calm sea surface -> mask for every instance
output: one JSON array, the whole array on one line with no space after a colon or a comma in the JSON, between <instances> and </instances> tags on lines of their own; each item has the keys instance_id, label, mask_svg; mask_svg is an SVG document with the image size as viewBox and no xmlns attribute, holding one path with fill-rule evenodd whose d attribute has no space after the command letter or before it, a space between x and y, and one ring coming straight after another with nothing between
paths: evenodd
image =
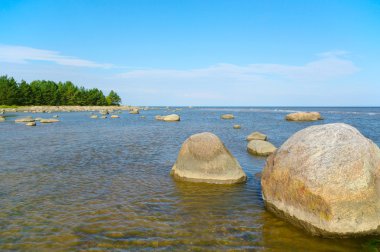
<instances>
[{"instance_id":1,"label":"calm sea surface","mask_svg":"<svg viewBox=\"0 0 380 252\"><path fill-rule=\"evenodd\" d=\"M380 145L380 108L184 108L176 113L181 116L181 123L167 123L154 120L154 115L174 113L168 109L143 111L138 116L123 112L118 119L89 119L90 113L58 113L60 122L32 127L14 123L14 119L30 115L37 117L50 117L54 114L8 113L7 121L0 123L0 251L173 251L223 251L227 250L300 251L373 251L380 246L380 237L335 240L312 237L265 211L261 197L260 181L253 175L262 170L266 160L247 154L245 137L254 130L268 134L269 141L279 146L295 132L311 125L338 122L348 123L359 129L364 135ZM238 160L248 176L247 184L229 186L176 182L168 174L176 159L181 144L191 134L207 131L217 134ZM282 118L290 111L320 111L326 120L303 123L287 122ZM234 113L235 120L221 120L220 115L224 113ZM232 128L233 124L241 124L243 129L237 130Z\"/></svg>"}]
</instances>

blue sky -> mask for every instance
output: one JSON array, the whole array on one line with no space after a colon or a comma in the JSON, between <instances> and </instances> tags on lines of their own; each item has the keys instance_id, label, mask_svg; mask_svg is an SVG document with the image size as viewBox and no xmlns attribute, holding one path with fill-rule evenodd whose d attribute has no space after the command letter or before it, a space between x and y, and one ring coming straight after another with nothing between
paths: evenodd
<instances>
[{"instance_id":1,"label":"blue sky","mask_svg":"<svg viewBox=\"0 0 380 252\"><path fill-rule=\"evenodd\" d=\"M201 0L197 1L117 0L0 0L0 74L6 74L20 80L49 79L57 81L69 80L86 87L97 87L108 93L112 88L120 94L125 104L142 105L197 105L232 106L380 106L380 1L358 0L261 1L245 0Z\"/></svg>"}]
</instances>

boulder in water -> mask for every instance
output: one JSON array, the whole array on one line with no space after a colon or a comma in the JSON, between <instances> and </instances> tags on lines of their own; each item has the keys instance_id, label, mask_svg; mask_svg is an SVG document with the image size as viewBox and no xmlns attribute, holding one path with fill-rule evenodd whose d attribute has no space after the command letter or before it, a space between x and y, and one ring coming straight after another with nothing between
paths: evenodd
<instances>
[{"instance_id":1,"label":"boulder in water","mask_svg":"<svg viewBox=\"0 0 380 252\"><path fill-rule=\"evenodd\" d=\"M42 119L41 118L40 123L55 123L60 121L57 119L51 118L53 119Z\"/></svg>"},{"instance_id":2,"label":"boulder in water","mask_svg":"<svg viewBox=\"0 0 380 252\"><path fill-rule=\"evenodd\" d=\"M250 154L258 156L268 156L271 154L276 151L276 147L272 144L269 142L261 140L252 140L250 141L249 141L247 146L247 150Z\"/></svg>"},{"instance_id":3,"label":"boulder in water","mask_svg":"<svg viewBox=\"0 0 380 252\"><path fill-rule=\"evenodd\" d=\"M232 155L217 136L208 132L191 135L183 144L178 155L177 160L172 169L171 173L175 179L187 181L212 183L221 184L229 184L238 183L246 181L246 175L237 160Z\"/></svg>"},{"instance_id":4,"label":"boulder in water","mask_svg":"<svg viewBox=\"0 0 380 252\"><path fill-rule=\"evenodd\" d=\"M335 123L308 127L294 134L272 155L268 158L265 168L263 169L261 182L263 198L267 209L315 235L344 237L380 233L380 150L378 146L364 136L355 128L346 124Z\"/></svg>"},{"instance_id":5,"label":"boulder in water","mask_svg":"<svg viewBox=\"0 0 380 252\"><path fill-rule=\"evenodd\" d=\"M247 136L246 140L248 141L255 140L260 140L265 141L267 140L267 136L266 135L256 131L257 132L254 132Z\"/></svg>"},{"instance_id":6,"label":"boulder in water","mask_svg":"<svg viewBox=\"0 0 380 252\"><path fill-rule=\"evenodd\" d=\"M22 123L33 122L36 120L31 117L26 117L24 118L20 118L15 120L16 123Z\"/></svg>"},{"instance_id":7,"label":"boulder in water","mask_svg":"<svg viewBox=\"0 0 380 252\"><path fill-rule=\"evenodd\" d=\"M232 114L225 114L221 116L221 119L234 119L234 115Z\"/></svg>"},{"instance_id":8,"label":"boulder in water","mask_svg":"<svg viewBox=\"0 0 380 252\"><path fill-rule=\"evenodd\" d=\"M296 112L298 113L293 113L286 115L285 119L288 121L314 121L321 120L323 119L319 112Z\"/></svg>"}]
</instances>

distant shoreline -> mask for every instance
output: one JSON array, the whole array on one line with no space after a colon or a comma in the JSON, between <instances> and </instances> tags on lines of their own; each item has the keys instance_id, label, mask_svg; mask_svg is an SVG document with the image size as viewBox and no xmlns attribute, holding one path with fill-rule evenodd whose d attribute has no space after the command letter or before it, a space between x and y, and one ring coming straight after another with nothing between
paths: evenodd
<instances>
[{"instance_id":1,"label":"distant shoreline","mask_svg":"<svg viewBox=\"0 0 380 252\"><path fill-rule=\"evenodd\" d=\"M8 112L24 112L39 113L60 112L78 112L89 111L110 110L130 110L137 107L131 106L7 106L0 107L0 113L1 111Z\"/></svg>"}]
</instances>

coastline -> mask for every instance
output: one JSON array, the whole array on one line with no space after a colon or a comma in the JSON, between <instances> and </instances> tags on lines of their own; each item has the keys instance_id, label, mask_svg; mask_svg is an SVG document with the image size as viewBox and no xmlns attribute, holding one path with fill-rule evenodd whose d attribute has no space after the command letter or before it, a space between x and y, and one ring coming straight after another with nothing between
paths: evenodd
<instances>
[{"instance_id":1,"label":"coastline","mask_svg":"<svg viewBox=\"0 0 380 252\"><path fill-rule=\"evenodd\" d=\"M106 110L128 110L126 111L131 110L136 108L138 107L130 106L17 106L19 107L0 108L0 113L1 111L6 112L16 112L35 113L39 113L60 112L80 112Z\"/></svg>"}]
</instances>

